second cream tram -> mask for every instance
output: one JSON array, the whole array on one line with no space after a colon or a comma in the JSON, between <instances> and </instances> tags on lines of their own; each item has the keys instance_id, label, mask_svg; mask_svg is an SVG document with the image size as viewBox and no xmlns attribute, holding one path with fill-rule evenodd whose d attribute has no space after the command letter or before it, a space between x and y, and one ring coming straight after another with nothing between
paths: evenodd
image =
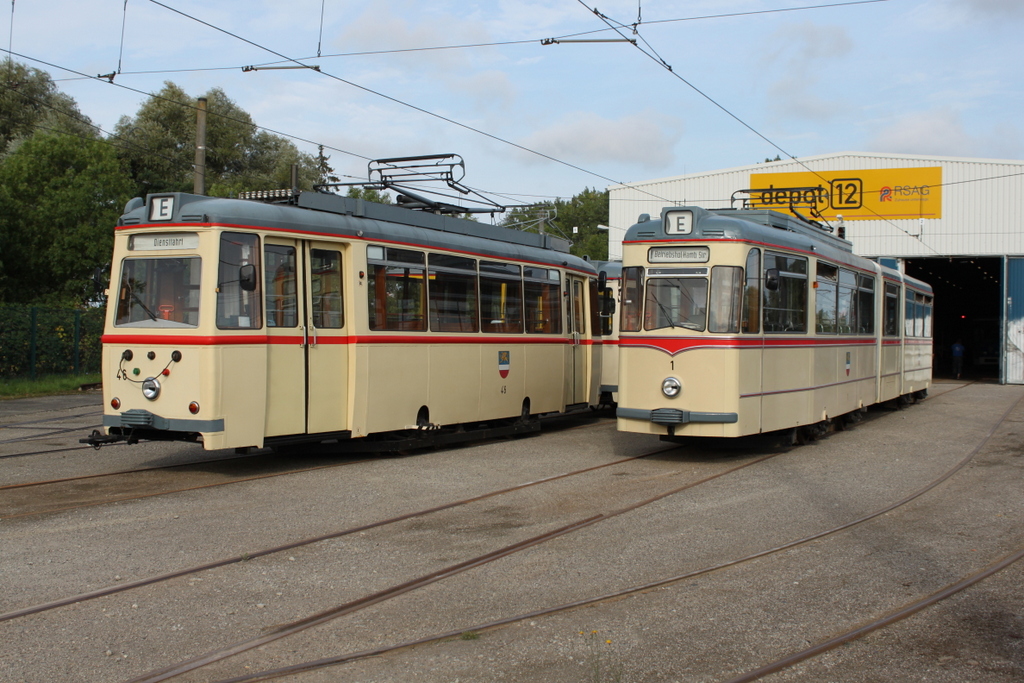
<instances>
[{"instance_id":1,"label":"second cream tram","mask_svg":"<svg viewBox=\"0 0 1024 683\"><path fill-rule=\"evenodd\" d=\"M797 428L816 428L875 403L925 395L931 383L933 290L929 285L853 253L851 243L819 226L778 212L746 209L707 210L697 207L665 208L659 220L645 215L626 232L623 247L617 419L619 430L675 437L737 437Z\"/></svg>"},{"instance_id":2,"label":"second cream tram","mask_svg":"<svg viewBox=\"0 0 1024 683\"><path fill-rule=\"evenodd\" d=\"M509 230L462 219L328 194L303 192L272 202L160 193L130 202L116 229L103 356L105 434L94 434L90 443L145 439L196 440L207 449L263 447L301 442L344 441L408 430L429 432L452 426L507 420L523 423L531 416L597 405L600 386L600 321L596 307L597 273L593 265L568 253L568 244L551 236Z\"/></svg>"}]
</instances>

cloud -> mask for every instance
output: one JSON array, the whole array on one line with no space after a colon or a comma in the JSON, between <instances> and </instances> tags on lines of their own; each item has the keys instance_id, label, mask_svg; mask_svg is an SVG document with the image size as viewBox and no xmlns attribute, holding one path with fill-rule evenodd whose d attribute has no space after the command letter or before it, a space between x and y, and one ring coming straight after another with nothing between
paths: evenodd
<instances>
[{"instance_id":1,"label":"cloud","mask_svg":"<svg viewBox=\"0 0 1024 683\"><path fill-rule=\"evenodd\" d=\"M566 116L560 121L521 140L524 146L568 162L584 164L603 163L628 164L650 169L662 169L675 161L674 147L682 135L682 121L651 110L624 116L616 120L607 119L590 112L580 112Z\"/></svg>"},{"instance_id":2,"label":"cloud","mask_svg":"<svg viewBox=\"0 0 1024 683\"><path fill-rule=\"evenodd\" d=\"M1024 150L1024 136L1019 128L1009 123L997 123L988 131L979 135L969 132L959 113L949 107L944 107L902 116L877 133L867 144L868 151L909 154L979 158L1018 158Z\"/></svg>"},{"instance_id":3,"label":"cloud","mask_svg":"<svg viewBox=\"0 0 1024 683\"><path fill-rule=\"evenodd\" d=\"M852 52L854 44L844 27L818 25L811 22L805 22L798 24L788 24L772 35L769 42L775 47L767 54L766 60L784 71L785 75L769 83L766 94L770 111L781 120L827 121L847 110L848 106L840 97L822 96L819 92L824 90L822 73L829 73L822 65L828 62L837 62Z\"/></svg>"}]
</instances>

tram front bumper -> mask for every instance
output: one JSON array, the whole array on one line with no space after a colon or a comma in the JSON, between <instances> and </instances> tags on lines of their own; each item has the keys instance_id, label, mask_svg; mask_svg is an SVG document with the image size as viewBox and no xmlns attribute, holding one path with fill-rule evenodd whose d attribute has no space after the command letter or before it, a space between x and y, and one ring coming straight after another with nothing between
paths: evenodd
<instances>
[{"instance_id":1,"label":"tram front bumper","mask_svg":"<svg viewBox=\"0 0 1024 683\"><path fill-rule=\"evenodd\" d=\"M169 418L158 415L146 410L132 409L116 415L103 415L103 426L109 429L106 435L95 432L89 437L79 441L96 447L120 441L135 443L141 440L170 440L195 441L200 434L224 432L224 419L208 420Z\"/></svg>"},{"instance_id":2,"label":"tram front bumper","mask_svg":"<svg viewBox=\"0 0 1024 683\"><path fill-rule=\"evenodd\" d=\"M616 411L616 417L621 418L647 421L664 426L675 426L693 423L713 423L730 424L738 422L738 413L719 413L692 411L666 408L652 410L634 409L619 407Z\"/></svg>"}]
</instances>

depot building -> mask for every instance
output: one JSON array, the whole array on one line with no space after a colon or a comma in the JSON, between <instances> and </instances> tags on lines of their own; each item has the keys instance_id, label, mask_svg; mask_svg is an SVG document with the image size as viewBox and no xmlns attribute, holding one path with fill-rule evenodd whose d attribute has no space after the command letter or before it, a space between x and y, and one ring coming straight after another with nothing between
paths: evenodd
<instances>
[{"instance_id":1,"label":"depot building","mask_svg":"<svg viewBox=\"0 0 1024 683\"><path fill-rule=\"evenodd\" d=\"M718 171L610 186L609 259L622 259L622 236L645 213L656 219L667 206L699 206L707 209L758 208L798 213L846 235L856 254L877 260L933 285L935 296L934 316L935 376L950 375L950 347L959 339L966 348L964 368L966 376L1024 385L1024 161L936 157L848 152L788 161L768 162Z\"/></svg>"}]
</instances>

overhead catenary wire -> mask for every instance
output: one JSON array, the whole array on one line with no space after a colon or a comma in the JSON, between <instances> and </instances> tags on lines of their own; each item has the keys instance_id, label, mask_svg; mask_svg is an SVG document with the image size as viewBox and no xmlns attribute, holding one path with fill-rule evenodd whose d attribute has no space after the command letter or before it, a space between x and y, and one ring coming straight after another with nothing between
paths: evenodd
<instances>
[{"instance_id":1,"label":"overhead catenary wire","mask_svg":"<svg viewBox=\"0 0 1024 683\"><path fill-rule=\"evenodd\" d=\"M823 181L827 180L820 173L767 137L719 102L682 76L674 71L672 67L661 58L645 39L641 37L644 43L650 48L651 52L646 51L635 42L632 44L646 56L660 65L676 78L755 135L783 154L790 160L798 164ZM582 0L577 0L580 4L599 18L613 30L621 36L623 29L631 30L639 37L638 24L629 26L610 18L599 11L596 7L591 8ZM908 236L915 238L927 249L938 255L942 254L922 240L920 235L915 235L888 219L867 208L881 220ZM864 0L853 4L863 4L875 2L883 2L889 0Z\"/></svg>"},{"instance_id":2,"label":"overhead catenary wire","mask_svg":"<svg viewBox=\"0 0 1024 683\"><path fill-rule=\"evenodd\" d=\"M612 178L514 142L483 130L372 89L332 74L321 69L316 72L337 81L392 102L454 125L509 146L614 184L629 186L629 184ZM148 0L152 3L238 40L300 66L310 66L274 50L174 8L158 0ZM652 196L657 196L645 190L637 190ZM671 201L663 198L667 202Z\"/></svg>"}]
</instances>

